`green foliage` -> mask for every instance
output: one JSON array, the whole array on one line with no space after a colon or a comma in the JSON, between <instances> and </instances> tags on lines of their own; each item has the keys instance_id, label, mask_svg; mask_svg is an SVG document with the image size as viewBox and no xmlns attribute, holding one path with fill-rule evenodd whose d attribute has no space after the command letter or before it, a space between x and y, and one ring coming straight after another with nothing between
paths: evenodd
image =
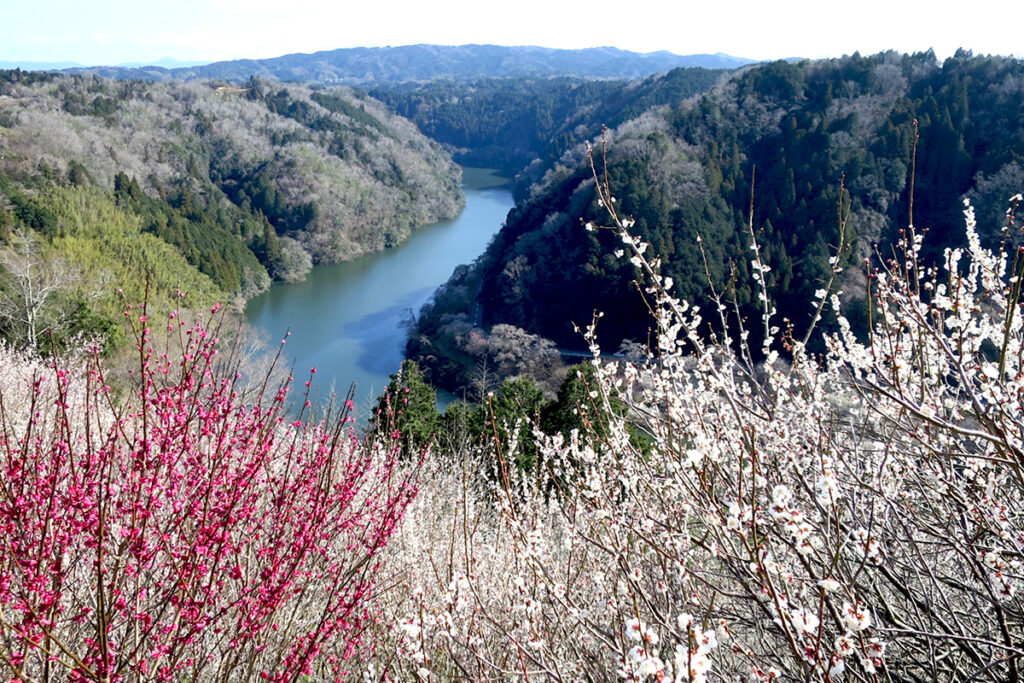
<instances>
[{"instance_id":1,"label":"green foliage","mask_svg":"<svg viewBox=\"0 0 1024 683\"><path fill-rule=\"evenodd\" d=\"M5 93L5 86L16 84L21 85L32 85L51 82L59 76L53 72L41 71L28 71L18 68L12 70L0 69L0 94Z\"/></svg>"},{"instance_id":2,"label":"green foliage","mask_svg":"<svg viewBox=\"0 0 1024 683\"><path fill-rule=\"evenodd\" d=\"M389 385L379 399L371 425L371 431L385 439L396 438L406 455L417 455L433 441L440 419L436 404L436 392L424 379L421 371L414 361L404 361L398 373L391 375Z\"/></svg>"},{"instance_id":3,"label":"green foliage","mask_svg":"<svg viewBox=\"0 0 1024 683\"><path fill-rule=\"evenodd\" d=\"M912 224L929 232L921 258L935 264L945 249L963 244L962 199L973 197L980 215L994 218L980 230L985 245L1021 237L1000 231L1006 198L1021 190L1024 161L1024 61L962 54L939 65L931 54L911 55L885 54L801 63L776 62L748 69L721 88L660 115L648 114L614 131L607 159L608 182L618 200L616 211L635 220L630 230L651 246L678 297L702 308L701 334L721 334L725 323L742 323L755 350L762 335L759 293L751 284L751 220L779 321L801 337L812 321L810 301L829 282L834 266L844 270L833 285L862 333L867 324L863 263L891 253L888 247L911 217L910 169L915 166L917 186L929 189L913 198ZM500 323L513 325L571 348L582 348L583 340L570 324L588 325L595 310L605 313L598 329L602 347L616 349L622 341L646 342L651 336L646 303L634 283L638 274L626 258L615 258L618 238L609 231L586 232L582 225L608 222L606 209L595 205L590 166L540 165L545 179L514 209L486 252L467 272L458 273L421 314L408 346L411 354L450 377L446 346L429 343L447 330L464 338ZM819 324L828 329L835 321L828 308ZM714 296L729 303L720 317ZM919 137L915 165L912 157L916 133Z\"/></svg>"},{"instance_id":4,"label":"green foliage","mask_svg":"<svg viewBox=\"0 0 1024 683\"><path fill-rule=\"evenodd\" d=\"M205 199L191 190L187 185L164 201L144 194L135 180L120 172L115 178L114 196L120 205L136 213L142 220L144 230L157 236L178 248L189 263L208 276L225 292L238 293L262 289L257 282L260 277L267 278L264 269L257 257L233 229L248 217L236 210L220 210L220 206L207 204Z\"/></svg>"},{"instance_id":5,"label":"green foliage","mask_svg":"<svg viewBox=\"0 0 1024 683\"><path fill-rule=\"evenodd\" d=\"M259 260L265 265L272 276L281 280L285 269L284 258L276 232L270 222L264 221L263 236L253 239L253 251Z\"/></svg>"},{"instance_id":6,"label":"green foliage","mask_svg":"<svg viewBox=\"0 0 1024 683\"><path fill-rule=\"evenodd\" d=\"M425 381L422 371L414 361L406 360L379 400L369 431L384 438L397 433L408 455L417 455L429 444L444 446L433 450L437 453L449 453L459 450L452 444L469 445L498 454L492 474L501 478L503 466L542 479L549 477L540 460L535 430L551 437L559 433L567 439L574 433L581 442L595 444L608 438L610 418L598 393L600 388L594 365L587 361L571 368L553 401L546 398L538 384L528 377L520 376L505 380L497 391L482 397L480 403L452 402L442 415L437 412L435 391ZM625 404L615 395L610 400L613 413L620 417L626 414ZM633 430L633 438L638 444L643 441L638 431Z\"/></svg>"},{"instance_id":7,"label":"green foliage","mask_svg":"<svg viewBox=\"0 0 1024 683\"><path fill-rule=\"evenodd\" d=\"M90 305L91 301L78 297L72 297L61 304L64 310L65 321L61 327L50 331L43 343L47 346L43 351L52 351L61 354L82 340L97 341L104 352L109 353L121 346L126 338L126 332L121 322L94 310Z\"/></svg>"},{"instance_id":8,"label":"green foliage","mask_svg":"<svg viewBox=\"0 0 1024 683\"><path fill-rule=\"evenodd\" d=\"M743 75L737 82L740 97L752 96L761 99L773 100L780 104L793 102L802 96L804 91L804 71L801 66L784 61L775 61L750 70Z\"/></svg>"},{"instance_id":9,"label":"green foliage","mask_svg":"<svg viewBox=\"0 0 1024 683\"><path fill-rule=\"evenodd\" d=\"M68 181L71 185L80 186L86 186L94 183L87 170L82 164L74 160L70 160L68 166Z\"/></svg>"},{"instance_id":10,"label":"green foliage","mask_svg":"<svg viewBox=\"0 0 1024 683\"><path fill-rule=\"evenodd\" d=\"M415 83L376 88L370 93L413 121L428 135L458 150L457 160L468 165L498 168L511 175L517 173L536 158L552 162L573 145L599 131L602 124L615 125L634 117L653 107L677 103L710 88L724 74L722 70L697 68L676 68L668 73L633 82L618 80L590 80L575 78L482 79L473 81L434 81L424 84ZM581 138L578 130L586 131Z\"/></svg>"},{"instance_id":11,"label":"green foliage","mask_svg":"<svg viewBox=\"0 0 1024 683\"><path fill-rule=\"evenodd\" d=\"M119 204L108 194L94 187L76 188L55 188L40 201L58 217L62 227L61 235L53 240L46 255L58 256L88 275L70 288L70 295L83 303L73 315L82 331L95 330L116 341L126 304L148 300L152 315L164 315L177 309L204 307L227 300L227 294L208 277L186 261L182 254L164 240L144 230L143 220L137 213Z\"/></svg>"},{"instance_id":12,"label":"green foliage","mask_svg":"<svg viewBox=\"0 0 1024 683\"><path fill-rule=\"evenodd\" d=\"M50 240L58 235L58 220L55 214L38 200L18 193L13 193L8 195L14 206L14 214L18 221Z\"/></svg>"},{"instance_id":13,"label":"green foliage","mask_svg":"<svg viewBox=\"0 0 1024 683\"><path fill-rule=\"evenodd\" d=\"M382 134L391 135L381 121L366 111L365 107L354 105L344 98L323 92L315 92L311 94L311 99L329 111L341 114L361 125L373 129Z\"/></svg>"},{"instance_id":14,"label":"green foliage","mask_svg":"<svg viewBox=\"0 0 1024 683\"><path fill-rule=\"evenodd\" d=\"M574 429L580 435L606 435L609 416L599 408L596 399L599 386L594 365L588 360L571 368L566 378L559 389L556 400L546 405L542 417L543 432L551 434L559 433L568 438ZM620 415L625 411L620 401L616 400L616 406Z\"/></svg>"},{"instance_id":15,"label":"green foliage","mask_svg":"<svg viewBox=\"0 0 1024 683\"><path fill-rule=\"evenodd\" d=\"M106 119L112 118L119 108L119 101L112 97L106 97L99 95L90 98L88 94L74 91L64 93L63 110L75 116L93 116Z\"/></svg>"},{"instance_id":16,"label":"green foliage","mask_svg":"<svg viewBox=\"0 0 1024 683\"><path fill-rule=\"evenodd\" d=\"M538 450L533 435L534 426L540 426L541 416L547 403L540 388L530 379L525 377L518 377L504 381L496 397L489 397L483 407L485 428L489 430L488 436L494 436L496 442L510 447L513 442L516 446L512 460L508 463L525 472L532 472L538 464Z\"/></svg>"},{"instance_id":17,"label":"green foliage","mask_svg":"<svg viewBox=\"0 0 1024 683\"><path fill-rule=\"evenodd\" d=\"M276 189L274 176L268 166L252 170L236 169L224 172L219 178L227 194L236 204L257 215L264 217L281 233L294 233L305 229L316 219L317 211L315 204L311 202L291 203Z\"/></svg>"},{"instance_id":18,"label":"green foliage","mask_svg":"<svg viewBox=\"0 0 1024 683\"><path fill-rule=\"evenodd\" d=\"M0 205L0 243L9 243L11 236L11 228L14 222L13 218L6 208Z\"/></svg>"},{"instance_id":19,"label":"green foliage","mask_svg":"<svg viewBox=\"0 0 1024 683\"><path fill-rule=\"evenodd\" d=\"M9 301L16 302L27 297L39 305L30 331L9 325L0 331L7 341L17 346L35 343L39 351L62 350L81 339L98 341L107 351L117 348L124 340L123 317L126 306L148 300L151 313L164 315L179 309L210 305L227 299L227 294L207 277L185 261L181 253L165 241L144 231L141 217L123 202L138 186L125 178L119 184L122 194L119 201L101 189L91 186L53 187L29 201L16 194L15 206L29 206L31 211L16 212L8 229L22 229L29 225L21 216L44 217L54 227L47 240L34 239L32 232L23 232L7 250L6 263L20 264L17 272L2 277ZM45 299L35 299L39 293L45 294ZM21 267L31 261L31 268Z\"/></svg>"}]
</instances>

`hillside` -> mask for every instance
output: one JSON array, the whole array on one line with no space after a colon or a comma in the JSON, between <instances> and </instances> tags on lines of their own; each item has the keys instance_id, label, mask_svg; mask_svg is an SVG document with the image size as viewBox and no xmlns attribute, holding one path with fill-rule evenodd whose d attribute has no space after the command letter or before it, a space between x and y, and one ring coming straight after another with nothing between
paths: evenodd
<instances>
[{"instance_id":1,"label":"hillside","mask_svg":"<svg viewBox=\"0 0 1024 683\"><path fill-rule=\"evenodd\" d=\"M829 282L830 260L840 246L839 264L847 268L838 284L854 329L866 329L864 261L885 258L910 214L909 180L917 129L916 179L931 189L913 205L913 224L930 232L922 257L933 263L946 248L963 244L962 199L971 198L977 207L985 245L999 242L1007 199L1024 187L1024 65L1018 59L975 57L963 52L939 65L930 53L909 56L889 53L799 64L779 62L747 69L701 98L624 123L609 134L608 177L621 215L635 218L635 230L663 260L663 272L672 278L676 295L707 310L716 290L736 304L730 315L756 322L759 303L751 288L749 218L753 175L753 222L779 312L799 336L810 321L807 303ZM594 311L605 312L599 327L603 348L645 348L652 335L646 305L632 283L638 273L628 259L616 257L617 237L607 232L584 230L584 223L601 224L603 210L595 203L592 174L581 146L559 159L514 211L486 253L470 267L459 270L424 311L409 343L409 354L432 370L431 378L449 386L463 385L478 358L465 340L484 339L495 326L512 326L571 348L585 346L573 325L589 325ZM711 315L702 329L708 335L722 328ZM747 331L756 338L764 332L751 321Z\"/></svg>"},{"instance_id":2,"label":"hillside","mask_svg":"<svg viewBox=\"0 0 1024 683\"><path fill-rule=\"evenodd\" d=\"M5 83L0 102L4 157L2 171L12 177L29 177L43 165L62 178L72 165L80 165L91 181L110 190L119 171L137 180L146 195L155 196L185 187L201 195L206 204L246 204L268 217L279 234L295 238L317 263L344 260L403 239L414 226L453 215L458 208L457 170L439 147L420 135L410 123L388 113L379 103L344 89L315 91L296 85L270 87L254 80L247 88L230 88L215 83L159 84L108 81L91 77L62 77L35 84Z\"/></svg>"},{"instance_id":3,"label":"hillside","mask_svg":"<svg viewBox=\"0 0 1024 683\"><path fill-rule=\"evenodd\" d=\"M638 53L605 47L571 50L529 46L509 47L489 45L471 45L449 46L422 44L395 47L349 48L305 54L301 53L266 59L224 61L201 66L169 69L151 65L135 69L123 67L94 67L69 70L74 73L90 73L106 77L152 80L224 79L239 82L253 76L288 81L326 83L375 84L446 79L578 77L624 79L638 78L680 67L734 68L751 63L751 60L720 54L676 55L668 52Z\"/></svg>"},{"instance_id":4,"label":"hillside","mask_svg":"<svg viewBox=\"0 0 1024 683\"><path fill-rule=\"evenodd\" d=\"M546 168L568 149L591 136L603 125L615 126L654 108L677 103L705 92L729 74L728 70L693 67L674 69L665 73L632 80L591 80L580 78L506 78L463 81L447 80L424 83L408 82L370 88L370 94L417 124L426 135L446 145L462 164L501 168L509 175L519 174L529 167L516 184L527 187L538 178L531 177Z\"/></svg>"},{"instance_id":5,"label":"hillside","mask_svg":"<svg viewBox=\"0 0 1024 683\"><path fill-rule=\"evenodd\" d=\"M27 228L50 245L51 256L61 255L57 240L76 233L81 203L112 202L122 223L173 248L191 267L210 279L223 300L247 298L267 287L271 279L301 279L312 264L344 261L403 241L415 227L455 215L461 206L460 171L439 145L420 135L413 124L388 112L379 102L344 88L314 90L300 85L271 86L254 79L241 88L214 82L156 83L0 71L0 210L8 241L11 232ZM111 286L127 288L138 283L117 282Z\"/></svg>"}]
</instances>

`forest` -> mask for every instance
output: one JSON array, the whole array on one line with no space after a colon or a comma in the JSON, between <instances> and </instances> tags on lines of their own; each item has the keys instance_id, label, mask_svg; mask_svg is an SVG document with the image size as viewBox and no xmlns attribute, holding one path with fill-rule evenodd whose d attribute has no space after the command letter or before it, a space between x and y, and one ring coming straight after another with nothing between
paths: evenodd
<instances>
[{"instance_id":1,"label":"forest","mask_svg":"<svg viewBox=\"0 0 1024 683\"><path fill-rule=\"evenodd\" d=\"M583 137L602 125L615 126L656 107L679 102L708 90L729 72L722 69L682 68L636 80L590 80L579 78L499 78L464 81L436 80L425 83L413 82L370 88L369 93L415 123L425 134L449 147L457 161L469 165L496 168L513 177L529 166L543 170ZM520 179L517 188L530 185L524 179Z\"/></svg>"},{"instance_id":2,"label":"forest","mask_svg":"<svg viewBox=\"0 0 1024 683\"><path fill-rule=\"evenodd\" d=\"M959 53L939 64L932 54L855 56L835 60L772 63L738 72L703 95L648 111L607 131L607 154L600 159L602 177L614 188L617 211L636 222L632 228L661 259L661 271L673 280L675 296L707 310L717 295L730 302L730 316L747 323L753 339L761 335L747 254L750 228L756 233L780 316L799 339L811 320L807 304L830 280L832 258L845 269L838 283L847 317L858 334L868 329L866 264L883 264L907 222L927 232L925 262L936 264L947 248L963 246L962 200L969 197L979 213L983 243L992 247L1008 236L999 229L1008 198L1019 190L1024 174L1024 113L1021 108L1024 68L1019 60ZM580 333L599 311L602 348L634 356L650 349L653 331L643 295L633 285L638 273L613 234L584 227L599 224L604 211L593 196L593 176L582 141L553 161L516 207L489 248L474 264L456 271L419 316L407 350L431 380L450 387L468 386L478 364L493 361L482 351L494 325L511 326L567 349L587 348ZM719 316L709 316L704 333L720 334ZM911 203L911 179L930 191Z\"/></svg>"},{"instance_id":3,"label":"forest","mask_svg":"<svg viewBox=\"0 0 1024 683\"><path fill-rule=\"evenodd\" d=\"M240 87L213 82L160 84L16 71L0 72L0 227L3 231L5 270L29 273L31 264L48 264L35 269L45 288L26 276L6 278L0 324L6 339L17 346L49 327L66 337L100 334L115 343L121 304L112 292L130 292L137 299L148 279L154 301L177 306L175 290L187 291L200 309L213 300L238 304L267 288L272 280L289 281L303 278L313 264L348 260L402 242L416 227L457 214L462 204L458 168L440 147L366 95L344 88L321 89L251 80ZM96 281L95 292L83 282Z\"/></svg>"}]
</instances>

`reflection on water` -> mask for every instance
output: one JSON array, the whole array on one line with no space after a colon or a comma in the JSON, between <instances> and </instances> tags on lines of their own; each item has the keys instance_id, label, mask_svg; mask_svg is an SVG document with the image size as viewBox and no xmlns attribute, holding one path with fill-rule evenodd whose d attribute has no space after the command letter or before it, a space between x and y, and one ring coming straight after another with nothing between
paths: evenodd
<instances>
[{"instance_id":1,"label":"reflection on water","mask_svg":"<svg viewBox=\"0 0 1024 683\"><path fill-rule=\"evenodd\" d=\"M418 229L404 244L348 263L314 268L305 282L293 284L275 283L269 291L253 299L246 308L246 318L251 325L267 332L271 339L280 339L290 329L284 357L295 363L296 379L304 378L311 367L317 368L316 383L322 395L332 390L343 395L352 381L357 384L357 407L364 418L373 399L381 392L402 361L406 334L405 322L414 316L438 286L446 281L457 265L470 262L482 253L512 207L512 197L503 180L483 169L465 168L464 172L465 208L456 219Z\"/></svg>"}]
</instances>

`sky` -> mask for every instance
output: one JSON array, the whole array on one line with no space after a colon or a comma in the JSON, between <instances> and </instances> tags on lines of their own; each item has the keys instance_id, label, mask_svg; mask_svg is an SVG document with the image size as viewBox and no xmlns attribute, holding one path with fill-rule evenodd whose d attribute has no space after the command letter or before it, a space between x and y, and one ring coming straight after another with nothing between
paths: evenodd
<instances>
[{"instance_id":1,"label":"sky","mask_svg":"<svg viewBox=\"0 0 1024 683\"><path fill-rule=\"evenodd\" d=\"M113 0L0 0L0 61L74 62L89 66L153 61L163 58L198 61L272 57L296 52L423 43L450 45L473 43L574 48L609 46L640 52L665 50L679 54L720 52L753 59L836 57L858 51L864 55L888 49L909 53L933 48L941 60L962 46L979 54L1024 55L1018 19L1006 9L1012 2L985 0L954 4L945 0L909 3L904 0L862 0L858 3L812 0L630 0L608 1L519 0L501 4L472 0Z\"/></svg>"}]
</instances>

